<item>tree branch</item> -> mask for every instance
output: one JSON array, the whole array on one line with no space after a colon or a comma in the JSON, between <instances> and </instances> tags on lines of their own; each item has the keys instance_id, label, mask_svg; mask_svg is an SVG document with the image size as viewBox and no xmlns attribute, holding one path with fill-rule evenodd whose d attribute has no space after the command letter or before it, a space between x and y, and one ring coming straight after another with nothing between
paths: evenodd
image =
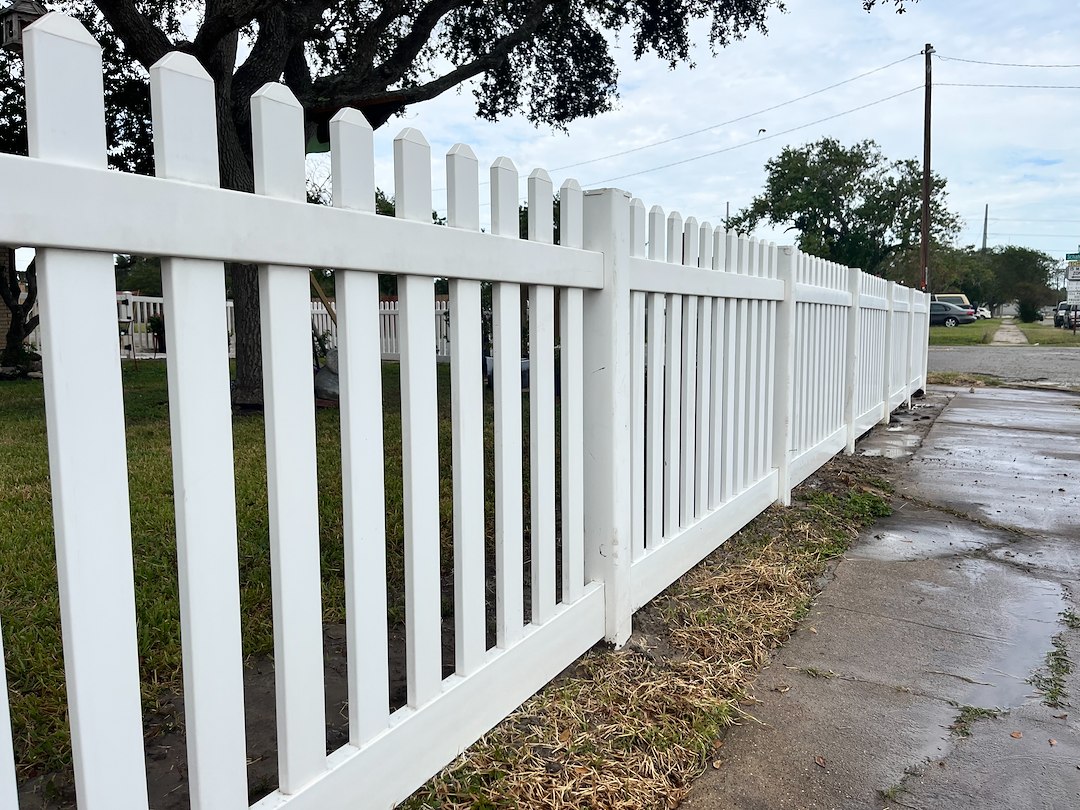
<instances>
[{"instance_id":1,"label":"tree branch","mask_svg":"<svg viewBox=\"0 0 1080 810\"><path fill-rule=\"evenodd\" d=\"M367 74L339 74L315 80L312 87L313 103L306 105L309 117L317 121L327 119L342 107L351 106L363 111L373 127L377 127L410 104L431 99L461 83L500 66L513 49L530 39L543 21L544 12L550 3L543 0L534 0L518 28L493 42L487 52L435 79L417 86L395 90L385 90L386 86L401 76L386 77L381 67L371 72L379 74L379 82L371 81ZM426 8L431 9L437 3L432 3ZM408 70L405 64L401 72ZM383 64L389 64L395 57Z\"/></svg>"},{"instance_id":2,"label":"tree branch","mask_svg":"<svg viewBox=\"0 0 1080 810\"><path fill-rule=\"evenodd\" d=\"M127 50L147 70L157 61L175 48L169 37L135 7L133 0L97 0L96 4Z\"/></svg>"},{"instance_id":3,"label":"tree branch","mask_svg":"<svg viewBox=\"0 0 1080 810\"><path fill-rule=\"evenodd\" d=\"M192 53L199 58L209 57L223 38L249 24L273 5L277 4L280 0L207 0L204 20L191 46Z\"/></svg>"}]
</instances>

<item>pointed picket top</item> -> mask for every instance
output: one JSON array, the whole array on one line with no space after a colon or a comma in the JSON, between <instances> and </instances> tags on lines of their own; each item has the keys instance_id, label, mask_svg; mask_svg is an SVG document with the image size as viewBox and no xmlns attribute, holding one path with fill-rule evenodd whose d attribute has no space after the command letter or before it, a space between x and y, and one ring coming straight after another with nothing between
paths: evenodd
<instances>
[{"instance_id":1,"label":"pointed picket top","mask_svg":"<svg viewBox=\"0 0 1080 810\"><path fill-rule=\"evenodd\" d=\"M301 201L306 199L304 120L302 107L293 94L285 85L278 83L266 83L251 98L253 160L255 193L281 199Z\"/></svg>"},{"instance_id":2,"label":"pointed picket top","mask_svg":"<svg viewBox=\"0 0 1080 810\"><path fill-rule=\"evenodd\" d=\"M447 204L447 226L474 231L479 230L479 162L473 150L466 144L458 143L451 147L446 156Z\"/></svg>"},{"instance_id":3,"label":"pointed picket top","mask_svg":"<svg viewBox=\"0 0 1080 810\"><path fill-rule=\"evenodd\" d=\"M490 170L490 185L492 220L491 225L493 234L513 238L520 237L518 207L518 170L510 158L502 156L497 158L492 164Z\"/></svg>"},{"instance_id":4,"label":"pointed picket top","mask_svg":"<svg viewBox=\"0 0 1080 810\"><path fill-rule=\"evenodd\" d=\"M653 260L662 261L666 259L665 245L666 223L666 215L662 207L654 204L649 211L648 216L648 258Z\"/></svg>"},{"instance_id":5,"label":"pointed picket top","mask_svg":"<svg viewBox=\"0 0 1080 810\"><path fill-rule=\"evenodd\" d=\"M759 275L758 268L760 256L758 241L756 237L751 236L748 241L747 248L747 260L745 273L750 276L755 276Z\"/></svg>"},{"instance_id":6,"label":"pointed picket top","mask_svg":"<svg viewBox=\"0 0 1080 810\"><path fill-rule=\"evenodd\" d=\"M79 21L52 11L26 28L24 35L24 65L26 96L28 146L30 157L48 157L50 161L102 168L107 166L103 80L101 48Z\"/></svg>"},{"instance_id":7,"label":"pointed picket top","mask_svg":"<svg viewBox=\"0 0 1080 810\"><path fill-rule=\"evenodd\" d=\"M645 257L647 238L647 218L645 206L641 199L636 197L631 200L630 209L630 247L631 255L635 257Z\"/></svg>"},{"instance_id":8,"label":"pointed picket top","mask_svg":"<svg viewBox=\"0 0 1080 810\"><path fill-rule=\"evenodd\" d=\"M560 189L560 244L566 247L581 248L583 244L583 202L584 196L580 185L576 179L566 179Z\"/></svg>"},{"instance_id":9,"label":"pointed picket top","mask_svg":"<svg viewBox=\"0 0 1080 810\"><path fill-rule=\"evenodd\" d=\"M194 56L172 51L156 62L150 69L150 80L155 172L157 176L217 187L219 181L216 110L213 80Z\"/></svg>"},{"instance_id":10,"label":"pointed picket top","mask_svg":"<svg viewBox=\"0 0 1080 810\"><path fill-rule=\"evenodd\" d=\"M778 260L779 256L778 247L775 242L768 242L768 271L767 276L770 278L777 278L778 274Z\"/></svg>"},{"instance_id":11,"label":"pointed picket top","mask_svg":"<svg viewBox=\"0 0 1080 810\"><path fill-rule=\"evenodd\" d=\"M763 239L759 239L758 244L758 256L757 275L765 278L768 274L768 245L767 241Z\"/></svg>"},{"instance_id":12,"label":"pointed picket top","mask_svg":"<svg viewBox=\"0 0 1080 810\"><path fill-rule=\"evenodd\" d=\"M737 242L737 252L735 272L740 275L748 275L749 269L750 239L743 235L738 237Z\"/></svg>"},{"instance_id":13,"label":"pointed picket top","mask_svg":"<svg viewBox=\"0 0 1080 810\"><path fill-rule=\"evenodd\" d=\"M395 188L395 213L398 218L421 222L430 222L432 213L431 169L431 152L429 142L417 128L407 127L400 132L393 141Z\"/></svg>"},{"instance_id":14,"label":"pointed picket top","mask_svg":"<svg viewBox=\"0 0 1080 810\"><path fill-rule=\"evenodd\" d=\"M530 241L534 241L551 244L554 238L553 219L553 184L548 173L544 169L536 168L530 174L527 181L528 207L528 237Z\"/></svg>"},{"instance_id":15,"label":"pointed picket top","mask_svg":"<svg viewBox=\"0 0 1080 810\"><path fill-rule=\"evenodd\" d=\"M713 247L712 266L715 270L722 271L727 271L727 255L728 233L725 229L718 227L713 234Z\"/></svg>"},{"instance_id":16,"label":"pointed picket top","mask_svg":"<svg viewBox=\"0 0 1080 810\"><path fill-rule=\"evenodd\" d=\"M687 218L684 224L682 239L682 264L686 266L697 267L699 260L699 225L698 220L692 216Z\"/></svg>"},{"instance_id":17,"label":"pointed picket top","mask_svg":"<svg viewBox=\"0 0 1080 810\"><path fill-rule=\"evenodd\" d=\"M334 207L373 213L375 209L375 189L372 127L362 112L352 108L343 108L330 119L332 203Z\"/></svg>"},{"instance_id":18,"label":"pointed picket top","mask_svg":"<svg viewBox=\"0 0 1080 810\"><path fill-rule=\"evenodd\" d=\"M713 228L709 222L705 221L700 225L698 242L699 246L699 259L698 266L704 269L713 269Z\"/></svg>"},{"instance_id":19,"label":"pointed picket top","mask_svg":"<svg viewBox=\"0 0 1080 810\"><path fill-rule=\"evenodd\" d=\"M26 38L34 31L33 38L37 39L46 35L97 48L99 47L97 41L77 19L59 12L48 12L25 29L23 34Z\"/></svg>"},{"instance_id":20,"label":"pointed picket top","mask_svg":"<svg viewBox=\"0 0 1080 810\"><path fill-rule=\"evenodd\" d=\"M678 211L673 211L668 215L667 222L667 231L666 238L667 250L666 261L670 263L678 264L682 261L683 221L682 215Z\"/></svg>"}]
</instances>

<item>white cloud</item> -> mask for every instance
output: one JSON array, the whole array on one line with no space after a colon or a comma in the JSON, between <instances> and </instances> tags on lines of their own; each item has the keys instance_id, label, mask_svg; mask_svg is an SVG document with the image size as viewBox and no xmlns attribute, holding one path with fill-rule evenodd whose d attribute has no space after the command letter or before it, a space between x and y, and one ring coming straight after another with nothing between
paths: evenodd
<instances>
[{"instance_id":1,"label":"white cloud","mask_svg":"<svg viewBox=\"0 0 1080 810\"><path fill-rule=\"evenodd\" d=\"M652 58L634 62L627 47L618 48L621 98L617 109L595 119L575 122L566 134L535 129L520 117L493 124L475 119L469 89L421 105L377 132L377 180L385 190L393 190L391 137L404 125L421 128L433 146L433 186L445 186L442 156L455 141L470 143L484 167L499 155L511 156L524 178L535 165L550 168L556 186L570 175L587 185L734 146L739 148L683 164L614 181L647 202L716 222L729 201L733 211L747 204L764 183L763 163L786 145L798 145L828 135L847 143L873 137L892 158L922 157L922 90L776 138L782 132L923 84L923 57L917 56L891 68L760 116L662 145L564 171L554 168L630 149L735 118L805 94L920 51L929 40L940 55L979 60L1045 64L1078 62L1071 33L1080 30L1080 8L1054 0L1033 0L1029 3L924 0L898 16L885 7L866 14L857 0L793 0L786 14L772 16L768 37L754 34L711 57L702 26L697 29L696 69L681 66L674 70ZM1071 144L1080 123L1080 91L955 87L944 83L979 83L1080 85L1080 70L1004 68L935 59L933 168L948 179L952 208L969 220L961 242L981 240L983 204L990 203L991 234L1015 234L990 240L1032 245L1058 256L1080 242L1080 210L1073 193L1080 162ZM774 232L768 238L789 242L790 235ZM435 192L435 207L444 206L444 194Z\"/></svg>"}]
</instances>

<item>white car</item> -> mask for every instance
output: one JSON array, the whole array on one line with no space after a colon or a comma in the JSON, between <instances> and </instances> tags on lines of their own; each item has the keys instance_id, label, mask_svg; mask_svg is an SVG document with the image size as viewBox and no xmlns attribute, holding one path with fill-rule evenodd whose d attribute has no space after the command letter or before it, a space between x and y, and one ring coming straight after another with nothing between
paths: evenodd
<instances>
[{"instance_id":1,"label":"white car","mask_svg":"<svg viewBox=\"0 0 1080 810\"><path fill-rule=\"evenodd\" d=\"M980 319L990 319L992 316L988 308L984 307L978 307L976 310L976 317Z\"/></svg>"}]
</instances>

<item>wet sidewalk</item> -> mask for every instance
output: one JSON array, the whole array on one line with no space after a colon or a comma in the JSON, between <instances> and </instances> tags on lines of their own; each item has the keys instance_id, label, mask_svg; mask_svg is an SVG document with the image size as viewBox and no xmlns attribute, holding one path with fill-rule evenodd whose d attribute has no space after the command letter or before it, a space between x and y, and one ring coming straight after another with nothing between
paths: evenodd
<instances>
[{"instance_id":1,"label":"wet sidewalk","mask_svg":"<svg viewBox=\"0 0 1080 810\"><path fill-rule=\"evenodd\" d=\"M682 807L691 810L801 808L1080 808L1080 712L1067 705L1080 699L1080 677L1070 664L1080 653L1080 531L1080 397L1058 392L954 389L932 392L919 408L863 441L860 452L912 458L899 469L893 515L874 526L847 554L797 632L756 681L754 718L731 731L713 768L700 779ZM934 423L919 445L920 428L939 409Z\"/></svg>"}]
</instances>

